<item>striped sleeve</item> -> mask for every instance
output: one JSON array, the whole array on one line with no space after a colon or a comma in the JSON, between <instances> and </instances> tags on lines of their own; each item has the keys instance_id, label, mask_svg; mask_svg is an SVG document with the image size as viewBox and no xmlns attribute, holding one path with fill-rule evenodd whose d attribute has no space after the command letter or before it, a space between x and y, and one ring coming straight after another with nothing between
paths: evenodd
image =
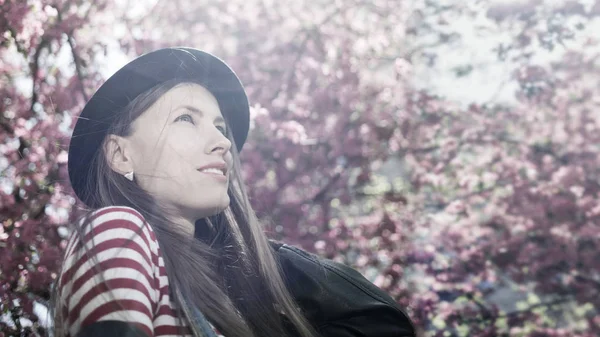
<instances>
[{"instance_id":1,"label":"striped sleeve","mask_svg":"<svg viewBox=\"0 0 600 337\"><path fill-rule=\"evenodd\" d=\"M68 246L63 267L59 280L59 291L61 295L63 320L67 327L70 336L76 336L83 329L94 323L104 321L119 321L133 324L148 336L153 337L153 320L158 301L159 293L157 276L158 272L158 244L151 228L139 213L133 209L125 207L108 207L95 211L91 216L91 224L85 227L83 240L79 240L74 232Z\"/></svg>"}]
</instances>

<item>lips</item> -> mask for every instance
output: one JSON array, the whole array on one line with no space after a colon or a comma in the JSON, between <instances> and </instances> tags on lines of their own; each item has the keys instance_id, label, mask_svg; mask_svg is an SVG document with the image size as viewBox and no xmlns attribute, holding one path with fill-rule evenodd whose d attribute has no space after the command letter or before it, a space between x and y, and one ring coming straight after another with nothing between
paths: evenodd
<instances>
[{"instance_id":1,"label":"lips","mask_svg":"<svg viewBox=\"0 0 600 337\"><path fill-rule=\"evenodd\" d=\"M223 162L216 162L201 167L197 169L199 172L218 175L226 176L227 174L227 165Z\"/></svg>"}]
</instances>

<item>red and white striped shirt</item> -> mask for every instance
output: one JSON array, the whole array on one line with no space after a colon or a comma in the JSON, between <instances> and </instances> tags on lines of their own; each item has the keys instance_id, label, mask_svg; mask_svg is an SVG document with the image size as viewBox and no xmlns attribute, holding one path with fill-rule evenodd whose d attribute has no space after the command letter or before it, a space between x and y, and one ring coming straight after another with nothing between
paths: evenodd
<instances>
[{"instance_id":1,"label":"red and white striped shirt","mask_svg":"<svg viewBox=\"0 0 600 337\"><path fill-rule=\"evenodd\" d=\"M125 321L134 324L141 329L149 336L192 336L191 332L185 319L180 319L170 298L168 280L161 251L152 228L136 210L126 207L112 207L101 208L92 214L91 226L86 226L84 241L90 251L90 256L84 253L82 244L73 232L67 246L65 263L59 281L61 309L70 336L75 336L80 329L95 322L111 320Z\"/></svg>"}]
</instances>

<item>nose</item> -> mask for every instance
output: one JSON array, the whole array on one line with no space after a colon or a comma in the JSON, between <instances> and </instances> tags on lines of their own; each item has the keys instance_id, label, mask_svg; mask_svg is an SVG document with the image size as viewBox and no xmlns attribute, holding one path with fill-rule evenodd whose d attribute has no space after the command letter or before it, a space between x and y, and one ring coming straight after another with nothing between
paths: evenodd
<instances>
[{"instance_id":1,"label":"nose","mask_svg":"<svg viewBox=\"0 0 600 337\"><path fill-rule=\"evenodd\" d=\"M215 153L223 155L229 151L231 147L231 141L227 138L220 132L219 131L217 137L213 137L213 140L207 143L206 152L208 154L215 154Z\"/></svg>"}]
</instances>

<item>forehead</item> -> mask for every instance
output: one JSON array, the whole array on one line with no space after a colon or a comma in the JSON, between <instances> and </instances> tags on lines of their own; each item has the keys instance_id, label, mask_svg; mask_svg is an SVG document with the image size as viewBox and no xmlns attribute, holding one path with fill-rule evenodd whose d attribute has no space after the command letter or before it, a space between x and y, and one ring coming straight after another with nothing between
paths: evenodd
<instances>
[{"instance_id":1,"label":"forehead","mask_svg":"<svg viewBox=\"0 0 600 337\"><path fill-rule=\"evenodd\" d=\"M182 83L169 90L164 94L145 112L139 117L144 117L144 115L161 120L168 118L179 109L183 109L183 107L191 107L200 112L205 117L212 120L222 116L217 100L209 90L199 84L189 83Z\"/></svg>"}]
</instances>

